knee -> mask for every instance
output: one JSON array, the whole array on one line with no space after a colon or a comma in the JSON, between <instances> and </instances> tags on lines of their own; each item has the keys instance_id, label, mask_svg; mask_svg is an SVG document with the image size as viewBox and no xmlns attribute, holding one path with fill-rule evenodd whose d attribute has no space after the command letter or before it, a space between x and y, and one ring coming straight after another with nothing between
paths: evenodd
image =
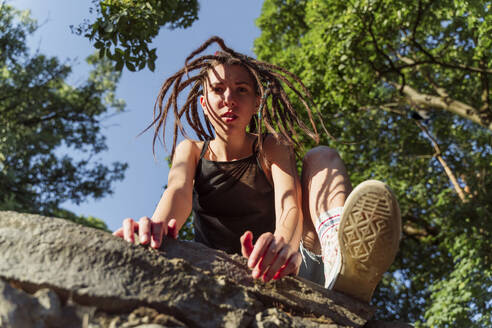
<instances>
[{"instance_id":1,"label":"knee","mask_svg":"<svg viewBox=\"0 0 492 328\"><path fill-rule=\"evenodd\" d=\"M308 165L322 163L326 163L341 162L341 158L338 152L334 149L327 146L317 146L307 152L303 159L303 164Z\"/></svg>"},{"instance_id":2,"label":"knee","mask_svg":"<svg viewBox=\"0 0 492 328\"><path fill-rule=\"evenodd\" d=\"M343 166L343 162L339 154L335 149L325 146L317 146L307 152L303 159L303 166L302 171L304 175L312 176L317 172L321 171L324 169L333 169L338 167Z\"/></svg>"}]
</instances>

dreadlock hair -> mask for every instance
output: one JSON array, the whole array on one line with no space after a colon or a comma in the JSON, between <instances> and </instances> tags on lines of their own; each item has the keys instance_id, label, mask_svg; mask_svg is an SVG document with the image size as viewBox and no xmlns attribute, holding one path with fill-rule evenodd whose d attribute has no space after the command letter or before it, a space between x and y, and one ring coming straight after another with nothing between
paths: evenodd
<instances>
[{"instance_id":1,"label":"dreadlock hair","mask_svg":"<svg viewBox=\"0 0 492 328\"><path fill-rule=\"evenodd\" d=\"M181 121L183 115L200 140L213 140L213 128L209 120L205 117L205 127L200 119L197 105L199 97L204 94L209 70L220 64L229 65L239 65L245 68L251 75L255 84L257 94L261 100L259 107L258 116L253 116L249 125L249 131L258 134L258 144L262 152L262 132L266 130L282 141L292 146L300 146L297 140L296 125L318 143L319 138L313 118L311 107L313 103L308 90L297 76L278 66L257 60L237 52L227 47L221 38L214 36L206 41L186 58L184 67L165 81L162 86L154 106L154 120L143 132L154 126L153 149L155 155L155 143L162 128L162 139L165 146L165 135L166 123L171 107L174 114L174 133L171 159L174 156L178 134L178 129L184 137L188 138ZM304 124L289 99L282 83L294 92L307 112L313 132ZM213 55L206 55L193 59L213 43L217 43L223 51L218 51ZM188 86L192 86L182 107L178 107L178 96ZM301 91L297 89L290 79L294 80L300 87ZM164 101L168 93L168 99Z\"/></svg>"}]
</instances>

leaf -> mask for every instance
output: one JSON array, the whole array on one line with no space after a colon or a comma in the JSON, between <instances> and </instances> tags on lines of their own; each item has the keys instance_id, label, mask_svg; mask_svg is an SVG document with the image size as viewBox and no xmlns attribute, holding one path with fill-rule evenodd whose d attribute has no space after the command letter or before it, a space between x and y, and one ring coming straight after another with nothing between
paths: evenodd
<instances>
[{"instance_id":1,"label":"leaf","mask_svg":"<svg viewBox=\"0 0 492 328\"><path fill-rule=\"evenodd\" d=\"M127 59L125 62L126 66L128 69L129 70L133 72L137 71L136 70L135 65L129 61Z\"/></svg>"},{"instance_id":2,"label":"leaf","mask_svg":"<svg viewBox=\"0 0 492 328\"><path fill-rule=\"evenodd\" d=\"M148 63L148 67L150 71L154 72L155 70L155 61L151 59L149 59Z\"/></svg>"},{"instance_id":3,"label":"leaf","mask_svg":"<svg viewBox=\"0 0 492 328\"><path fill-rule=\"evenodd\" d=\"M140 63L138 65L138 70L141 70L145 67L146 63L145 61L140 61Z\"/></svg>"},{"instance_id":4,"label":"leaf","mask_svg":"<svg viewBox=\"0 0 492 328\"><path fill-rule=\"evenodd\" d=\"M124 64L124 62L122 58L116 62L115 69L117 71L122 71Z\"/></svg>"},{"instance_id":5,"label":"leaf","mask_svg":"<svg viewBox=\"0 0 492 328\"><path fill-rule=\"evenodd\" d=\"M114 26L112 22L106 22L104 29L104 31L108 34L112 33L114 30Z\"/></svg>"},{"instance_id":6,"label":"leaf","mask_svg":"<svg viewBox=\"0 0 492 328\"><path fill-rule=\"evenodd\" d=\"M105 57L106 49L107 48L103 48L99 50L98 54L100 59L104 58Z\"/></svg>"}]
</instances>

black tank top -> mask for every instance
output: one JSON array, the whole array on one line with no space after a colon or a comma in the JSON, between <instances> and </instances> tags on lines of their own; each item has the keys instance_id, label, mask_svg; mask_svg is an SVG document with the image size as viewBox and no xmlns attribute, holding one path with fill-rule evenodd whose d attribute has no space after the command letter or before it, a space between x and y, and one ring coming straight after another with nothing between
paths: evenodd
<instances>
[{"instance_id":1,"label":"black tank top","mask_svg":"<svg viewBox=\"0 0 492 328\"><path fill-rule=\"evenodd\" d=\"M240 237L247 229L253 232L254 242L262 234L266 232L274 232L275 224L274 190L264 173L259 162L255 139L253 146L253 154L246 158L229 162L211 161L203 157L210 142L205 140L196 169L193 193L193 210L195 233L195 240L215 249L220 249L230 253L241 253Z\"/></svg>"}]
</instances>

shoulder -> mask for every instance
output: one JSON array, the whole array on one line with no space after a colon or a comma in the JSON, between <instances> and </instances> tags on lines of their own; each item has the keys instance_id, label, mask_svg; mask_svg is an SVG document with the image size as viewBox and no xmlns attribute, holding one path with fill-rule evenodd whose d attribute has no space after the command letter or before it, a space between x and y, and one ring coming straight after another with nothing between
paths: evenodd
<instances>
[{"instance_id":1,"label":"shoulder","mask_svg":"<svg viewBox=\"0 0 492 328\"><path fill-rule=\"evenodd\" d=\"M196 168L198 161L199 155L198 142L184 138L177 146L175 150L168 176L168 182L167 189L172 190L186 190L187 192L191 192Z\"/></svg>"},{"instance_id":2,"label":"shoulder","mask_svg":"<svg viewBox=\"0 0 492 328\"><path fill-rule=\"evenodd\" d=\"M271 180L276 192L280 195L284 195L297 188L299 179L295 157L294 148L288 141L273 135L268 135L263 142L263 147L264 157L268 165L269 171L271 175Z\"/></svg>"},{"instance_id":3,"label":"shoulder","mask_svg":"<svg viewBox=\"0 0 492 328\"><path fill-rule=\"evenodd\" d=\"M190 139L184 139L178 144L176 149L189 151L191 152L199 150L201 150L201 146L202 147L204 142L202 141L198 141Z\"/></svg>"},{"instance_id":4,"label":"shoulder","mask_svg":"<svg viewBox=\"0 0 492 328\"><path fill-rule=\"evenodd\" d=\"M267 134L264 139L263 144L263 152L264 152L263 156L271 163L275 162L281 159L287 158L291 158L294 153L294 149L292 145L291 145L285 140L280 136L276 136L272 134Z\"/></svg>"},{"instance_id":5,"label":"shoulder","mask_svg":"<svg viewBox=\"0 0 492 328\"><path fill-rule=\"evenodd\" d=\"M177 145L174 156L173 161L180 160L187 160L194 159L198 160L200 153L204 143L203 141L199 141L188 139L184 139Z\"/></svg>"},{"instance_id":6,"label":"shoulder","mask_svg":"<svg viewBox=\"0 0 492 328\"><path fill-rule=\"evenodd\" d=\"M263 140L262 149L260 156L263 169L272 184L275 185L276 176L281 172L285 173L292 176L295 176L297 172L295 158L294 148L285 140L272 134L267 134Z\"/></svg>"}]
</instances>

